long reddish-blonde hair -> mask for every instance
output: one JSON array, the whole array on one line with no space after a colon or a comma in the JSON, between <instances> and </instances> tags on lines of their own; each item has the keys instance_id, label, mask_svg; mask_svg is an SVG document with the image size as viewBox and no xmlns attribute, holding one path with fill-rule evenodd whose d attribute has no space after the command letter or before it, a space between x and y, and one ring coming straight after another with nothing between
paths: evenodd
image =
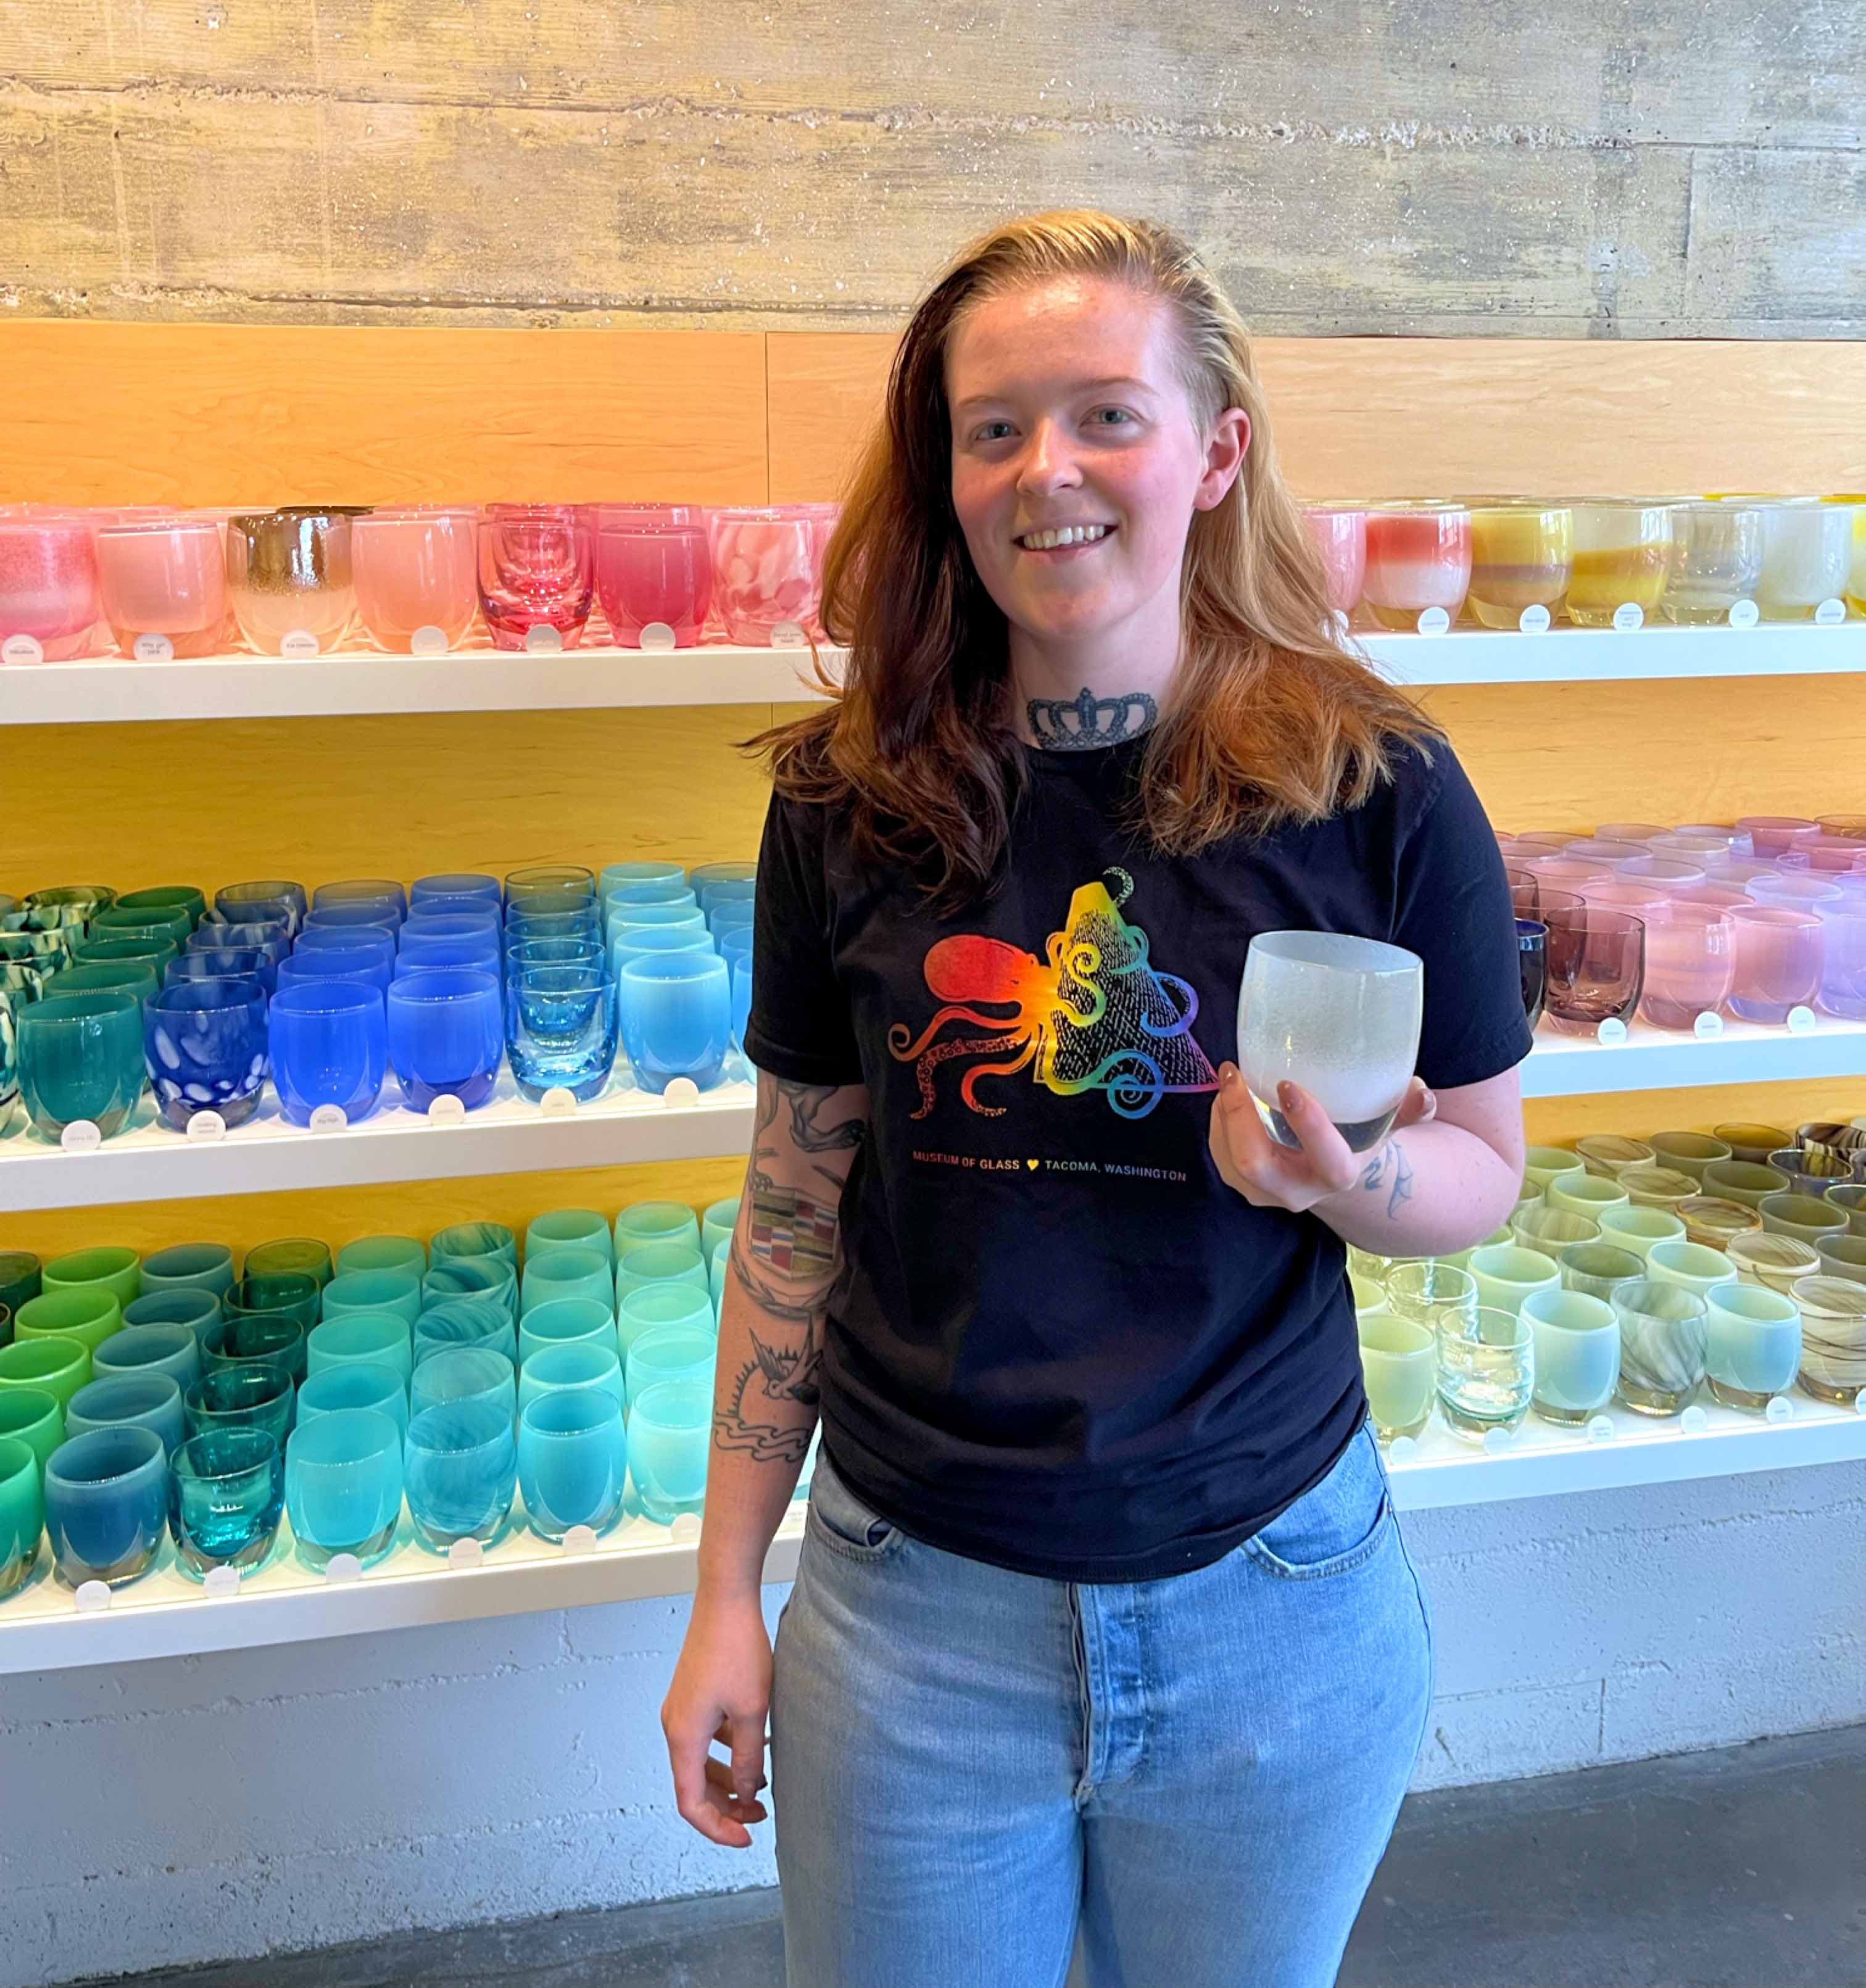
<instances>
[{"instance_id":1,"label":"long reddish-blonde hair","mask_svg":"<svg viewBox=\"0 0 1866 1988\"><path fill-rule=\"evenodd\" d=\"M1168 306L1178 330L1185 382L1202 434L1229 407L1248 414L1251 437L1239 477L1217 507L1192 512L1181 581L1181 653L1171 695L1144 752L1134 826L1164 855L1190 855L1231 834L1317 819L1358 804L1390 771L1394 748L1436 735L1418 709L1342 647L1334 634L1319 553L1279 472L1248 336L1239 313L1181 234L1166 226L1083 209L1022 217L992 230L957 256L914 313L894 357L881 417L860 459L826 560L823 616L830 638L849 650L840 686L816 663L823 706L745 742L768 761L779 793L839 810L859 857L911 872L936 910L953 911L992 891L1028 771L1013 724L1006 618L976 575L952 502L950 414L945 385L948 340L966 312L988 297L1061 277L1112 279Z\"/></svg>"}]
</instances>

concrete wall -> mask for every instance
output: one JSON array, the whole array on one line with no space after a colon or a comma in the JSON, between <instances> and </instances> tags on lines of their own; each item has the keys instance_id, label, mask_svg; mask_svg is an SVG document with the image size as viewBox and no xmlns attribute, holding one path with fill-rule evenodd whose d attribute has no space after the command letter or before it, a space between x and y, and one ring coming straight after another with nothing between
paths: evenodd
<instances>
[{"instance_id":1,"label":"concrete wall","mask_svg":"<svg viewBox=\"0 0 1866 1988\"><path fill-rule=\"evenodd\" d=\"M752 1854L715 1851L681 1824L670 1803L657 1714L687 1617L684 1601L634 1604L259 1652L5 1680L0 1699L0 1885L7 1907L0 1987L350 1940L376 1933L773 1883L769 1827ZM1843 1466L1415 1516L1406 1532L1433 1601L1439 1638L1439 1700L1416 1785L1433 1787L1543 1773L1866 1719L1866 1471ZM785 1591L767 1593L772 1624Z\"/></svg>"}]
</instances>

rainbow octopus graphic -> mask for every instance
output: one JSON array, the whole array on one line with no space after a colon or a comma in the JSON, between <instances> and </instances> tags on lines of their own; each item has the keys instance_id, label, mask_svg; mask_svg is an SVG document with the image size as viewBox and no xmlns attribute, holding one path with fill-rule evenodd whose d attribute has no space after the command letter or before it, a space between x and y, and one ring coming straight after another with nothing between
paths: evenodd
<instances>
[{"instance_id":1,"label":"rainbow octopus graphic","mask_svg":"<svg viewBox=\"0 0 1866 1988\"><path fill-rule=\"evenodd\" d=\"M1033 1080L1063 1097L1100 1090L1120 1117L1144 1117L1167 1093L1215 1090L1216 1072L1189 1032L1199 1008L1196 992L1185 980L1151 967L1147 934L1120 915L1134 884L1124 870L1104 872L1119 891L1114 896L1101 881L1077 888L1070 901L1065 928L1049 936L1043 961L1005 942L980 934L960 934L938 941L926 953L922 969L929 990L943 1005L917 1040L904 1023L891 1026L888 1046L895 1060L914 1063L921 1102L913 1118L925 1118L935 1107L936 1072L948 1063L975 1058L959 1082L959 1097L975 1114L1002 1116L1006 1107L981 1102L976 1090L982 1077L1012 1076L1029 1066ZM935 1039L954 1021L987 1031ZM1009 1014L982 1013L980 1008L1009 1009Z\"/></svg>"}]
</instances>

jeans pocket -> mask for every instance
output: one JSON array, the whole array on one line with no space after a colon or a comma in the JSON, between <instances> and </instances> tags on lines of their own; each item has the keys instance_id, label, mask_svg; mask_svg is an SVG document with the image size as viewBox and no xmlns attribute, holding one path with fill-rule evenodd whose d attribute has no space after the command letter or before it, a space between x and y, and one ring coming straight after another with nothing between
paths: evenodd
<instances>
[{"instance_id":1,"label":"jeans pocket","mask_svg":"<svg viewBox=\"0 0 1866 1988\"><path fill-rule=\"evenodd\" d=\"M900 1529L857 1497L835 1471L825 1452L820 1452L810 1486L806 1523L824 1547L848 1560L866 1562L878 1562L897 1550L906 1537Z\"/></svg>"},{"instance_id":2,"label":"jeans pocket","mask_svg":"<svg viewBox=\"0 0 1866 1988\"><path fill-rule=\"evenodd\" d=\"M1245 1543L1246 1554L1269 1572L1290 1579L1320 1578L1350 1572L1372 1557L1394 1527L1394 1520L1384 1470L1371 1428L1364 1423L1325 1477Z\"/></svg>"}]
</instances>

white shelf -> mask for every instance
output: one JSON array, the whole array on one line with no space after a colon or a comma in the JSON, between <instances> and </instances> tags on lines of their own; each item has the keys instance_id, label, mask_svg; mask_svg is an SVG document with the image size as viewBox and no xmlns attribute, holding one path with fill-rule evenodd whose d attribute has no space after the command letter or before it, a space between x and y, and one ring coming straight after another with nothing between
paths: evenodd
<instances>
[{"instance_id":1,"label":"white shelf","mask_svg":"<svg viewBox=\"0 0 1866 1988\"><path fill-rule=\"evenodd\" d=\"M384 1561L350 1583L332 1583L302 1567L286 1544L232 1596L214 1597L175 1570L171 1546L154 1572L116 1593L108 1609L81 1614L71 1593L52 1579L46 1546L29 1586L0 1604L0 1675L215 1652L692 1592L696 1581L697 1526L683 1520L677 1533L636 1516L583 1554L569 1554L516 1528L475 1567L457 1567L417 1547L407 1533ZM1706 1403L1707 1427L1698 1432L1612 1409L1613 1438L1603 1442L1530 1418L1499 1454L1463 1444L1435 1423L1408 1458L1389 1462L1395 1504L1404 1512L1629 1487L1866 1459L1866 1413L1821 1405L1795 1395L1793 1419L1781 1424ZM793 1579L804 1520L801 1501L791 1505L764 1565L767 1583Z\"/></svg>"},{"instance_id":2,"label":"white shelf","mask_svg":"<svg viewBox=\"0 0 1866 1988\"><path fill-rule=\"evenodd\" d=\"M705 645L669 653L590 646L551 656L473 647L434 658L350 651L304 661L237 653L197 660L149 664L120 658L0 668L0 724L74 723L421 712L593 708L795 702L813 696L809 651ZM1392 680L1410 685L1569 682L1827 674L1866 670L1866 620L1833 627L1773 624L1747 630L1656 627L1635 631L1557 628L1540 635L1459 629L1434 637L1357 631L1354 638ZM843 651L824 650L831 671L840 668Z\"/></svg>"},{"instance_id":3,"label":"white shelf","mask_svg":"<svg viewBox=\"0 0 1866 1988\"><path fill-rule=\"evenodd\" d=\"M1721 1035L1701 1040L1689 1032L1662 1030L1635 1022L1624 1043L1607 1046L1587 1036L1558 1034L1545 1023L1538 1029L1533 1053L1521 1067L1522 1091L1525 1099L1563 1097L1681 1087L1789 1080L1866 1077L1866 1023L1820 1016L1807 1033L1735 1022L1726 1023Z\"/></svg>"}]
</instances>

